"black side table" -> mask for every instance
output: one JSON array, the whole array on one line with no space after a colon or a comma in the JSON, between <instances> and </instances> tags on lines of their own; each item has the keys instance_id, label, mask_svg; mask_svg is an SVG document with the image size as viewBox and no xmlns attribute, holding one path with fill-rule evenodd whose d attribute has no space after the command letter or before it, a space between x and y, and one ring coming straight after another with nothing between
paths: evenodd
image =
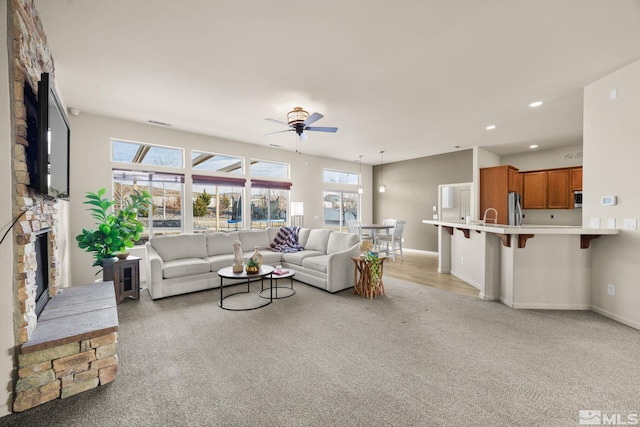
<instances>
[{"instance_id":1,"label":"black side table","mask_svg":"<svg viewBox=\"0 0 640 427\"><path fill-rule=\"evenodd\" d=\"M103 281L113 281L115 290L116 302L119 304L124 298L131 297L137 300L139 299L140 280L139 267L140 257L130 256L125 259L120 259L103 263Z\"/></svg>"}]
</instances>

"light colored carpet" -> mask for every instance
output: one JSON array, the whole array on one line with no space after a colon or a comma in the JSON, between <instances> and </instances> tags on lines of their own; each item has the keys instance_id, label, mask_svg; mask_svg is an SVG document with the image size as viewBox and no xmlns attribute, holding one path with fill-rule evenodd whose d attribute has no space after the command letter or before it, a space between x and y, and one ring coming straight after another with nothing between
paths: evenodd
<instances>
[{"instance_id":1,"label":"light colored carpet","mask_svg":"<svg viewBox=\"0 0 640 427\"><path fill-rule=\"evenodd\" d=\"M351 289L333 295L300 283L295 283L296 295L249 312L228 312L217 307L218 289L152 301L145 290L140 301L128 300L119 305L119 377L111 384L22 413L0 418L0 426L216 426L377 426L381 425L402 426L578 426L578 410L640 411L640 332L590 312L514 310L496 302L488 302L386 277L386 297L371 301L353 295Z\"/></svg>"}]
</instances>

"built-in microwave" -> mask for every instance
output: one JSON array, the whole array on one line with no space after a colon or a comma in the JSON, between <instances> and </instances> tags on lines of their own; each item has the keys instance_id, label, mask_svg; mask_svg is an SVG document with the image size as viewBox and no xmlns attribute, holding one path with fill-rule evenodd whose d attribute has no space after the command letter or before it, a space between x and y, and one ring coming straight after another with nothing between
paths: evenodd
<instances>
[{"instance_id":1,"label":"built-in microwave","mask_svg":"<svg viewBox=\"0 0 640 427\"><path fill-rule=\"evenodd\" d=\"M574 191L574 207L577 208L581 208L582 206L582 191Z\"/></svg>"}]
</instances>

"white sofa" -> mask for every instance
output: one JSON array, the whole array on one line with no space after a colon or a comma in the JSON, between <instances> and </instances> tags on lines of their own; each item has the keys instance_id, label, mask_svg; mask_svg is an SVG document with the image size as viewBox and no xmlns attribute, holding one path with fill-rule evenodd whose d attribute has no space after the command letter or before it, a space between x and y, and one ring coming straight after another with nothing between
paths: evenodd
<instances>
[{"instance_id":1,"label":"white sofa","mask_svg":"<svg viewBox=\"0 0 640 427\"><path fill-rule=\"evenodd\" d=\"M257 245L264 259L264 264L282 266L296 271L295 279L333 293L353 286L354 270L355 266L350 257L359 255L360 238L357 234L335 232L331 230L300 228L298 239L304 250L292 253L273 252L269 248L280 228L269 228L265 230L208 233L202 234L184 234L154 237L146 243L147 267L147 286L152 299L157 299L202 290L219 287L220 281L217 270L233 265L233 243L237 240L241 241L245 262L251 255Z\"/></svg>"}]
</instances>

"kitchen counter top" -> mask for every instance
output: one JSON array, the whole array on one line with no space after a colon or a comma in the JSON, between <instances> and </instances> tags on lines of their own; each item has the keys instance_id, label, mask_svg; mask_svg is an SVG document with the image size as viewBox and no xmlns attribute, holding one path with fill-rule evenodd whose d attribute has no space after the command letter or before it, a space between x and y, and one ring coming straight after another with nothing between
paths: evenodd
<instances>
[{"instance_id":1,"label":"kitchen counter top","mask_svg":"<svg viewBox=\"0 0 640 427\"><path fill-rule=\"evenodd\" d=\"M619 229L585 228L578 226L533 225L514 226L499 224L484 224L480 221L473 221L470 225L463 221L450 221L428 220L421 221L426 224L430 224L438 226L451 227L459 229L474 230L480 232L485 232L499 234L555 234L578 235L613 235L621 233Z\"/></svg>"}]
</instances>

